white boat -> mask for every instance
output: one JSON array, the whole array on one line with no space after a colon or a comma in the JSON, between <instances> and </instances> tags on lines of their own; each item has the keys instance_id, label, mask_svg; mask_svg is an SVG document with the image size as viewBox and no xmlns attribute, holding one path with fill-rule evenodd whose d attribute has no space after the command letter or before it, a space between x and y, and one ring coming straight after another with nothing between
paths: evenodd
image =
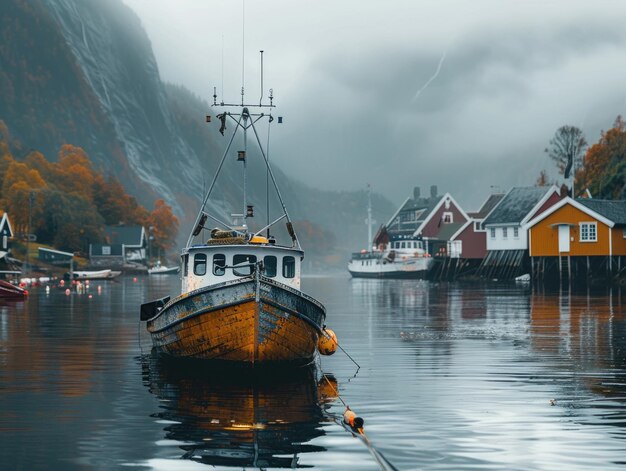
<instances>
[{"instance_id":1,"label":"white boat","mask_svg":"<svg viewBox=\"0 0 626 471\"><path fill-rule=\"evenodd\" d=\"M177 266L171 267L167 267L162 265L159 259L154 266L148 270L148 274L152 275L156 275L175 274L179 272L180 268Z\"/></svg>"},{"instance_id":2,"label":"white boat","mask_svg":"<svg viewBox=\"0 0 626 471\"><path fill-rule=\"evenodd\" d=\"M114 271L110 269L104 269L106 270L88 271L75 271L66 273L66 278L70 278L74 280L88 280L107 279L111 279L116 277L120 275L122 271Z\"/></svg>"},{"instance_id":3,"label":"white boat","mask_svg":"<svg viewBox=\"0 0 626 471\"><path fill-rule=\"evenodd\" d=\"M433 260L425 249L422 239L402 238L392 239L385 247L379 248L373 247L372 239L371 190L368 184L368 243L371 249L353 253L347 269L354 278L425 278L432 264Z\"/></svg>"},{"instance_id":4,"label":"white boat","mask_svg":"<svg viewBox=\"0 0 626 471\"><path fill-rule=\"evenodd\" d=\"M325 309L321 303L301 291L301 268L304 255L268 161L267 150L262 147L256 124L263 119L272 123L273 97L270 93L270 104L243 104L239 105L217 104L215 94L213 106L236 108L234 112L223 112L217 116L222 122L222 134L227 122L234 125L231 138L203 201L182 254L181 294L142 304L140 319L146 321L155 351L174 357L252 366L311 363L318 350L318 340L325 337ZM231 214L232 221L226 222L225 217L214 209L220 206L208 204L226 157L231 157L231 165L239 165L243 168L242 196L241 213ZM246 183L247 160L257 157L265 167L263 176L270 182L279 201L282 214L272 221L277 214L270 216L269 195L266 205L266 221L254 219L254 208L248 199ZM232 144L237 132L242 134L242 150L232 152ZM253 134L257 152L251 151L247 146L248 134ZM205 225L209 219L221 227L212 229ZM280 244L275 240L282 232L287 244ZM285 230L277 226L284 219L286 223Z\"/></svg>"}]
</instances>

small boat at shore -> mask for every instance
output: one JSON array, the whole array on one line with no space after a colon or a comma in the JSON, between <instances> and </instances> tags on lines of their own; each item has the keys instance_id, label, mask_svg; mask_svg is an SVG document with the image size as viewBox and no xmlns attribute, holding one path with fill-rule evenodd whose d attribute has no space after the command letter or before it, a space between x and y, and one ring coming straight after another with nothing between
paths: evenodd
<instances>
[{"instance_id":1,"label":"small boat at shore","mask_svg":"<svg viewBox=\"0 0 626 471\"><path fill-rule=\"evenodd\" d=\"M120 275L121 275L121 271L114 271L110 269L104 269L106 270L88 271L78 271L68 272L64 275L66 279L77 280L99 280L112 279Z\"/></svg>"},{"instance_id":2,"label":"small boat at shore","mask_svg":"<svg viewBox=\"0 0 626 471\"><path fill-rule=\"evenodd\" d=\"M4 280L0 280L0 300L21 300L25 299L28 295L28 291L18 286L12 284Z\"/></svg>"},{"instance_id":3,"label":"small boat at shore","mask_svg":"<svg viewBox=\"0 0 626 471\"><path fill-rule=\"evenodd\" d=\"M313 361L321 341L320 351L325 351L325 341L332 336L324 327L326 312L323 304L301 291L301 266L304 254L272 172L266 152L259 138L257 123L263 119L273 122L271 96L270 104L240 105L219 105L237 108L237 112L224 112L218 116L224 130L226 120L235 122L235 128L210 186L205 195L186 245L182 250L181 294L172 298L168 297L142 304L140 319L146 321L155 351L174 357L225 362L230 365L259 366L275 364L306 364ZM229 155L234 138L239 130L243 135L243 149L235 153L237 165L242 165L243 213L231 215L234 220L229 224L208 210L208 203L225 160ZM266 207L267 223L254 224L254 207L247 202L246 185L247 161L253 153L248 150L247 135L252 130L265 170L262 177L272 184L283 213L271 222L269 198ZM290 238L291 245L280 245L274 236L281 232ZM212 229L205 226L209 218L221 227ZM250 112L254 108L269 108L270 113ZM277 225L283 219L287 223L283 229ZM224 202L219 200L215 208ZM214 106L218 105L214 96Z\"/></svg>"},{"instance_id":4,"label":"small boat at shore","mask_svg":"<svg viewBox=\"0 0 626 471\"><path fill-rule=\"evenodd\" d=\"M152 268L148 269L148 275L159 275L176 274L180 271L180 267L176 266L172 267L165 267L161 263L159 259Z\"/></svg>"}]
</instances>

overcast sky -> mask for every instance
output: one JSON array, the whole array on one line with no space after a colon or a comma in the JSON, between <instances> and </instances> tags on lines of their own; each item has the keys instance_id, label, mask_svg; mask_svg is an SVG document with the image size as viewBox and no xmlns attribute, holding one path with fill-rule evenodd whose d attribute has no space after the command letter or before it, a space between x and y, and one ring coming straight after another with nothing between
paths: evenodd
<instances>
[{"instance_id":1,"label":"overcast sky","mask_svg":"<svg viewBox=\"0 0 626 471\"><path fill-rule=\"evenodd\" d=\"M433 183L443 192L448 191L468 210L476 209L495 185L505 191L512 185L532 185L543 167L557 176L543 151L557 128L565 123L581 126L589 142L597 142L601 129L609 128L617 115L626 110L626 1L425 1L279 0L249 1L223 0L123 0L138 14L150 36L163 80L184 85L209 101L215 85L227 100L238 100L242 81L242 27L245 22L245 90L251 101L259 101L259 49L265 50L265 89L273 88L279 115L284 116L284 124L272 128L272 159L289 174L315 187L334 189L360 189L370 182L376 190L398 204L418 185L424 194Z\"/></svg>"}]
</instances>

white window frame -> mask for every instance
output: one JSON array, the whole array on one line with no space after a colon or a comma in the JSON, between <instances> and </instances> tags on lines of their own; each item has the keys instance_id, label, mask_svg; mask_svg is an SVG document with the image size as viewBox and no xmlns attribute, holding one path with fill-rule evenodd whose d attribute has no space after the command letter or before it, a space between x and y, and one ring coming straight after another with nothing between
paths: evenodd
<instances>
[{"instance_id":1,"label":"white window frame","mask_svg":"<svg viewBox=\"0 0 626 471\"><path fill-rule=\"evenodd\" d=\"M491 239L495 239L496 237L496 229L492 227L491 229L490 227L490 237Z\"/></svg>"},{"instance_id":2,"label":"white window frame","mask_svg":"<svg viewBox=\"0 0 626 471\"><path fill-rule=\"evenodd\" d=\"M513 238L515 239L519 239L519 229L518 227L514 227L513 230Z\"/></svg>"},{"instance_id":3,"label":"white window frame","mask_svg":"<svg viewBox=\"0 0 626 471\"><path fill-rule=\"evenodd\" d=\"M598 234L597 229L597 222L579 222L579 242L584 243L592 243L597 242L597 238ZM591 228L593 228L593 238L591 238Z\"/></svg>"},{"instance_id":4,"label":"white window frame","mask_svg":"<svg viewBox=\"0 0 626 471\"><path fill-rule=\"evenodd\" d=\"M454 222L453 217L453 213L451 212L443 212L442 219L443 223L445 224L449 224ZM450 218L449 219L449 220L446 219Z\"/></svg>"},{"instance_id":5,"label":"white window frame","mask_svg":"<svg viewBox=\"0 0 626 471\"><path fill-rule=\"evenodd\" d=\"M507 227L503 227L502 230L502 235L504 240L506 240L508 237L508 232Z\"/></svg>"}]
</instances>

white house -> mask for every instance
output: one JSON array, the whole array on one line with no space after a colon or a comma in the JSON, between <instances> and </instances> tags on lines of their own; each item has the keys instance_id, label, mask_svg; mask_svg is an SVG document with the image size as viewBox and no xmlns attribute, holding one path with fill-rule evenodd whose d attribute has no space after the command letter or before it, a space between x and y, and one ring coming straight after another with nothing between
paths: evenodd
<instances>
[{"instance_id":1,"label":"white house","mask_svg":"<svg viewBox=\"0 0 626 471\"><path fill-rule=\"evenodd\" d=\"M486 230L487 251L527 250L528 246L527 230L523 227L526 223L556 203L561 199L559 189L554 185L550 187L515 187L510 190L482 223L482 227Z\"/></svg>"}]
</instances>

